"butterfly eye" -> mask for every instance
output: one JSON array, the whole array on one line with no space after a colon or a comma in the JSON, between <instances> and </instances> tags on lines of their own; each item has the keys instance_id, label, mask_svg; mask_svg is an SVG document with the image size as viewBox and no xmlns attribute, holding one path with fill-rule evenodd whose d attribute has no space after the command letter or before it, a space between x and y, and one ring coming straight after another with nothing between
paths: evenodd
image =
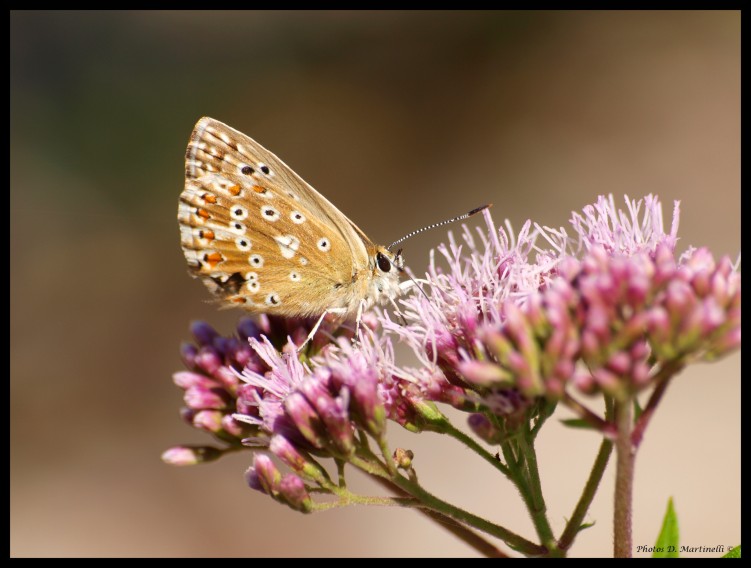
<instances>
[{"instance_id":1,"label":"butterfly eye","mask_svg":"<svg viewBox=\"0 0 751 568\"><path fill-rule=\"evenodd\" d=\"M379 252L377 255L376 259L379 267L382 272L389 272L391 268L391 263L388 258Z\"/></svg>"}]
</instances>

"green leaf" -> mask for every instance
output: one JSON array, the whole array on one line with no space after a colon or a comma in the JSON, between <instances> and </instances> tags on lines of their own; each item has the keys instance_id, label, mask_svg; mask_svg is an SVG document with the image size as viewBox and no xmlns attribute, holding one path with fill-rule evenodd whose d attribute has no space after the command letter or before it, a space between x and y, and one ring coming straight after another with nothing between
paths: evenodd
<instances>
[{"instance_id":1,"label":"green leaf","mask_svg":"<svg viewBox=\"0 0 751 568\"><path fill-rule=\"evenodd\" d=\"M679 558L679 532L677 516L674 510L672 496L669 500L661 531L655 544L655 549L652 556L654 558Z\"/></svg>"},{"instance_id":2,"label":"green leaf","mask_svg":"<svg viewBox=\"0 0 751 568\"><path fill-rule=\"evenodd\" d=\"M592 523L582 523L579 527L577 532L581 532L595 525L595 522L590 522Z\"/></svg>"},{"instance_id":3,"label":"green leaf","mask_svg":"<svg viewBox=\"0 0 751 568\"><path fill-rule=\"evenodd\" d=\"M730 550L727 554L723 555L722 558L741 558L741 545L738 545Z\"/></svg>"},{"instance_id":4,"label":"green leaf","mask_svg":"<svg viewBox=\"0 0 751 568\"><path fill-rule=\"evenodd\" d=\"M592 424L587 421L583 419L563 419L559 421L565 426L573 428L595 430L596 428Z\"/></svg>"}]
</instances>

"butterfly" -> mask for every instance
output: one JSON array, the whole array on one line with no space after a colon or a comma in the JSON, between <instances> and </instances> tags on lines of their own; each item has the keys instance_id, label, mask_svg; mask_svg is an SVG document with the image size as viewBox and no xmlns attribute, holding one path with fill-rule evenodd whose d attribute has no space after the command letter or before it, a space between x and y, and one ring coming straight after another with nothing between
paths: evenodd
<instances>
[{"instance_id":1,"label":"butterfly","mask_svg":"<svg viewBox=\"0 0 751 568\"><path fill-rule=\"evenodd\" d=\"M355 224L276 156L248 136L215 119L204 117L194 127L186 150L185 185L179 199L178 216L182 249L193 276L200 278L213 294L225 304L239 306L251 312L288 317L319 317L301 348L312 338L326 316L333 313L339 323L355 317L358 326L363 312L374 305L391 302L415 282L399 282L404 263L401 251L391 252L393 247L418 233L469 217L491 206L485 205L459 216L413 231L387 247L375 244Z\"/></svg>"},{"instance_id":2,"label":"butterfly","mask_svg":"<svg viewBox=\"0 0 751 568\"><path fill-rule=\"evenodd\" d=\"M182 250L193 275L201 280L224 303L241 307L251 312L290 317L320 317L308 339L312 337L326 315L334 313L341 322L356 316L358 323L364 309L391 301L403 291L398 274L404 270L401 251L393 253L386 247L374 244L355 224L276 156L246 135L212 118L204 117L196 123L186 151L185 185L179 199L178 218Z\"/></svg>"}]
</instances>

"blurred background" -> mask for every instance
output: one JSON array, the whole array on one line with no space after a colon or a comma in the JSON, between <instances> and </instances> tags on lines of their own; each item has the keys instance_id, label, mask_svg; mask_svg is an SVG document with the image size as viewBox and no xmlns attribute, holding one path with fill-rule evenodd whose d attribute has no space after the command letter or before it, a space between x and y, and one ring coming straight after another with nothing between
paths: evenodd
<instances>
[{"instance_id":1,"label":"blurred background","mask_svg":"<svg viewBox=\"0 0 751 568\"><path fill-rule=\"evenodd\" d=\"M661 196L668 227L674 199L681 200L680 249L693 244L736 259L740 248L740 12L10 12L11 351L10 556L459 556L475 554L444 530L410 510L354 508L302 516L247 488L242 478L251 456L238 454L198 468L173 468L159 461L168 446L209 441L180 421L181 393L171 382L190 320L201 319L230 334L241 312L216 310L201 283L190 278L180 249L176 215L188 138L198 117L210 115L252 136L282 158L378 242L387 243L416 228L491 201L496 223L508 218L517 230L526 219L557 227L600 194ZM636 465L634 544L654 545L669 496L674 497L683 544L693 546L737 545L740 541L740 354L716 364L690 367L671 386L641 448ZM411 435L392 425L393 444L414 449L421 481L432 492L532 538L534 533L515 491L482 462L431 434ZM550 425L539 439L540 468L551 521L559 534L577 501L598 446L596 435ZM580 535L570 554L577 556L612 555L612 463L587 519L597 524ZM430 249L447 237L441 229L413 239L404 247L408 264L419 272ZM365 493L380 489L356 474L351 481Z\"/></svg>"}]
</instances>

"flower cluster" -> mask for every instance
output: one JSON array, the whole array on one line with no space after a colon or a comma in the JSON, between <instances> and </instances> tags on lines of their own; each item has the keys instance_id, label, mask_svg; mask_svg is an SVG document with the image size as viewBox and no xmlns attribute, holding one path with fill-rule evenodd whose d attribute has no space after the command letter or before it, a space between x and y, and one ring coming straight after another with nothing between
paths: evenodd
<instances>
[{"instance_id":1,"label":"flower cluster","mask_svg":"<svg viewBox=\"0 0 751 568\"><path fill-rule=\"evenodd\" d=\"M383 325L391 334L410 344L427 370L436 365L442 373L428 373L433 381L422 389L429 400L449 402L445 394L449 384L462 390L449 397L456 407L471 410L467 401L479 402L480 408L498 415L510 415L541 397L557 401L569 384L589 394L600 390L616 396L635 392L649 385L657 367L670 361L715 358L737 347L740 341L740 277L727 257L716 262L706 249L692 249L677 259L675 252L678 217L677 203L670 233L663 230L661 204L652 195L641 201L626 200L627 212L616 209L612 198L602 198L571 219L578 238L570 239L565 231L525 225L515 241L503 229L496 231L488 212L484 212L490 236L480 235L482 247L468 230L464 231L464 249L453 240L438 249L449 268L444 272L433 259L425 279L427 294L415 294L403 301L406 326L387 319ZM536 244L541 240L551 245L545 250Z\"/></svg>"},{"instance_id":2,"label":"flower cluster","mask_svg":"<svg viewBox=\"0 0 751 568\"><path fill-rule=\"evenodd\" d=\"M391 455L385 438L388 419L412 431L440 430L466 442L466 437L453 428L434 403L444 403L469 413L468 426L485 443L502 446L505 458L483 455L510 478L520 474L517 468L528 448L512 445L510 433L522 427L530 439L561 399L571 404L572 394L605 394L622 403L665 377L665 373L696 360L712 360L740 347L740 273L727 257L716 261L707 249L691 249L677 256L678 205L669 233L663 227L661 206L656 196L637 201L626 200L626 211L616 208L613 198L602 198L570 219L574 234L526 222L519 234L496 228L487 209L483 212L487 228L474 234L465 227L461 244L452 236L432 254L426 275L413 281L422 290L400 300L398 318L381 309L365 315L359 339L353 345L350 327L335 334L321 329L303 353L297 352L315 322L262 316L257 323L243 318L234 337L222 337L205 323L195 323L191 329L198 345L186 344L181 350L187 370L174 374L174 382L184 390L184 420L226 444L225 448L179 446L164 453L163 460L180 465L210 461L231 450L255 448L254 462L245 475L248 485L299 511L310 512L318 507L311 494L327 493L353 503L342 479L333 481L319 459L333 458L342 472L345 462L421 494L397 469L411 472L412 453L402 449ZM418 359L418 368L396 365L393 340L406 342ZM270 455L292 470L283 475ZM368 440L375 442L381 457L372 451ZM595 424L611 426L595 416Z\"/></svg>"},{"instance_id":3,"label":"flower cluster","mask_svg":"<svg viewBox=\"0 0 751 568\"><path fill-rule=\"evenodd\" d=\"M262 373L268 370L267 364L250 346L249 339L262 337L269 338L281 347L290 336L302 342L312 325L308 320L283 319L263 316L256 321L244 316L239 322L236 336L224 337L205 322L195 322L190 326L196 344L186 342L181 347L181 356L187 370L173 374L173 382L184 391L183 398L185 406L181 411L182 418L189 424L198 429L209 433L232 448L241 447L242 440L258 433L258 428L233 418L234 413L252 414L256 411L255 406L247 404L238 396L246 387L240 376L243 371L256 371ZM162 456L163 460L174 465L191 465L213 460L219 457L227 450L209 446L183 446L169 448Z\"/></svg>"}]
</instances>

